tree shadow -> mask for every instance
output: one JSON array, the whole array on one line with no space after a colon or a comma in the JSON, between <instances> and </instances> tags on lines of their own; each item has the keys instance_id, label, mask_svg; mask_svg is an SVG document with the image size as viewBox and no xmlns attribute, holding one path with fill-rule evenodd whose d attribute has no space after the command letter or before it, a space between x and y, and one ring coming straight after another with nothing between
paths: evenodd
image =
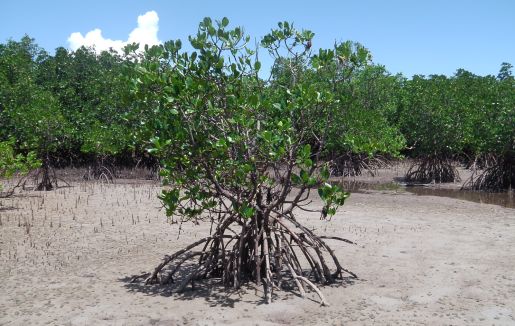
<instances>
[{"instance_id":1,"label":"tree shadow","mask_svg":"<svg viewBox=\"0 0 515 326\"><path fill-rule=\"evenodd\" d=\"M31 190L25 190L27 191L15 193L13 194L9 197L7 198L33 198L40 197L42 196L38 193L34 192Z\"/></svg>"},{"instance_id":2,"label":"tree shadow","mask_svg":"<svg viewBox=\"0 0 515 326\"><path fill-rule=\"evenodd\" d=\"M394 182L402 184L407 183L406 178L406 176L402 176L398 177L393 177L393 180Z\"/></svg>"},{"instance_id":3,"label":"tree shadow","mask_svg":"<svg viewBox=\"0 0 515 326\"><path fill-rule=\"evenodd\" d=\"M263 288L255 286L253 282L243 283L239 289L227 287L222 284L219 278L208 278L194 281L194 288L190 285L181 293L177 292L179 286L184 278L193 270L194 265L183 268L174 275L174 282L167 284L145 284L145 277L139 277L142 275L136 275L128 276L118 279L128 291L133 293L137 292L152 296L162 296L184 301L203 300L212 307L225 307L234 308L238 302L243 302L258 305L266 304ZM281 289L275 289L272 295L272 300L275 301L279 300L286 301L294 297L302 298L292 278L285 278L282 282ZM324 287L334 288L350 286L361 280L350 276L338 279L333 283L321 287L322 292ZM306 295L303 299L318 303L319 301ZM278 296L278 290L281 292Z\"/></svg>"},{"instance_id":4,"label":"tree shadow","mask_svg":"<svg viewBox=\"0 0 515 326\"><path fill-rule=\"evenodd\" d=\"M182 280L181 275L178 275L176 281L171 284L154 284L148 285L144 283L144 279L133 283L134 276L129 276L119 279L120 282L124 283L124 287L130 292L137 292L152 296L162 296L172 298L176 300L191 301L200 299L205 301L210 307L225 307L234 308L237 302L245 302L257 304L263 304L264 300L259 296L255 296L255 300L251 300L246 294L253 290L248 286L243 286L239 289L235 289L226 287L221 284L219 279L209 279L197 280L193 289L190 284L182 293L178 293L177 289ZM185 271L180 274L186 274Z\"/></svg>"},{"instance_id":5,"label":"tree shadow","mask_svg":"<svg viewBox=\"0 0 515 326\"><path fill-rule=\"evenodd\" d=\"M2 212L12 210L18 210L19 208L12 206L6 206L0 205L0 212Z\"/></svg>"},{"instance_id":6,"label":"tree shadow","mask_svg":"<svg viewBox=\"0 0 515 326\"><path fill-rule=\"evenodd\" d=\"M40 197L40 195L36 193L20 192L12 193L4 192L0 192L0 201L4 201L3 202L15 199L33 198ZM0 203L0 209L4 208L11 209L18 209L17 207L7 206L2 206L2 203Z\"/></svg>"}]
</instances>

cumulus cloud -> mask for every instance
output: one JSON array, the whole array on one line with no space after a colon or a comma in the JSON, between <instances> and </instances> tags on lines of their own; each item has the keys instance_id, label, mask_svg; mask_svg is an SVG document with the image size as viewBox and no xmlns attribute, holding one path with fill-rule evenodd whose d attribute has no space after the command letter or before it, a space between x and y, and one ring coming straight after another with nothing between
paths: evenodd
<instances>
[{"instance_id":1,"label":"cumulus cloud","mask_svg":"<svg viewBox=\"0 0 515 326\"><path fill-rule=\"evenodd\" d=\"M73 50L75 50L82 46L91 47L95 47L96 51L99 52L112 48L115 50L120 51L126 43L120 40L113 40L104 38L101 30L97 28L89 32L84 36L80 32L72 33L68 39L69 47Z\"/></svg>"},{"instance_id":2,"label":"cumulus cloud","mask_svg":"<svg viewBox=\"0 0 515 326\"><path fill-rule=\"evenodd\" d=\"M141 49L146 43L150 46L162 43L157 37L159 19L158 14L154 11L150 11L142 15L138 16L138 26L131 31L126 41L120 40L114 40L106 38L102 35L102 31L98 28L88 32L84 36L79 32L72 33L68 39L69 47L71 50L75 50L82 46L90 47L94 47L98 53L111 48L117 51L121 51L126 44L139 43Z\"/></svg>"},{"instance_id":3,"label":"cumulus cloud","mask_svg":"<svg viewBox=\"0 0 515 326\"><path fill-rule=\"evenodd\" d=\"M146 44L153 45L161 43L158 39L157 35L159 18L155 11L150 11L145 14L138 17L138 27L133 30L129 35L128 42L131 43L139 43L142 45Z\"/></svg>"}]
</instances>

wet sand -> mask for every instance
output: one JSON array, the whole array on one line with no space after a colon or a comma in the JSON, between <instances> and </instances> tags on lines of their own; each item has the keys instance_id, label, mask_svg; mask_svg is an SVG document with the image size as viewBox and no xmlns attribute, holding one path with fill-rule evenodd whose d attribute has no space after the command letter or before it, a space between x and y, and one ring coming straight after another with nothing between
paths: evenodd
<instances>
[{"instance_id":1,"label":"wet sand","mask_svg":"<svg viewBox=\"0 0 515 326\"><path fill-rule=\"evenodd\" d=\"M294 292L277 292L271 305L263 304L262 291L251 286L235 292L212 286L181 295L171 294L166 289L128 283L132 276L152 269L164 256L207 233L210 225L183 225L180 237L178 225L168 225L156 196L160 188L152 182L134 181L105 185L94 183L74 183L69 187L46 193L28 192L0 201L0 325L316 325L515 325L515 209L443 197L423 196L392 190L371 190L364 193L354 193L331 221L320 221L316 213L299 213L299 219L320 234L344 237L358 243L353 245L335 241L330 243L344 266L359 275L359 280L349 280L337 286L328 286L321 288L331 307L320 307L313 292L304 300ZM320 201L314 196L312 208L319 208Z\"/></svg>"}]
</instances>

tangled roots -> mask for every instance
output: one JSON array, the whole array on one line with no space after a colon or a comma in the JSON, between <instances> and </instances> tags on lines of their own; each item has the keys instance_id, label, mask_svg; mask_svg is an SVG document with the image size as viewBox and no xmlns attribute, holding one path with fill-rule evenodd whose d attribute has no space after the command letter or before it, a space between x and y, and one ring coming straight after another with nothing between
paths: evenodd
<instances>
[{"instance_id":1,"label":"tangled roots","mask_svg":"<svg viewBox=\"0 0 515 326\"><path fill-rule=\"evenodd\" d=\"M515 189L515 157L508 154L489 160L489 166L485 167L479 175L473 174L469 180L464 184L463 188L474 190L497 192L510 189Z\"/></svg>"},{"instance_id":2,"label":"tangled roots","mask_svg":"<svg viewBox=\"0 0 515 326\"><path fill-rule=\"evenodd\" d=\"M97 165L93 166L89 166L87 170L83 176L83 179L89 181L93 180L97 180L104 181L108 183L113 182L116 177L115 171L114 167L110 167L102 165Z\"/></svg>"},{"instance_id":3,"label":"tangled roots","mask_svg":"<svg viewBox=\"0 0 515 326\"><path fill-rule=\"evenodd\" d=\"M361 154L347 153L337 157L333 159L332 170L334 176L353 177L362 175L364 171L370 173L373 177L375 174L377 169L384 168L389 166L389 160L387 157L379 156L370 156L366 154Z\"/></svg>"},{"instance_id":4,"label":"tangled roots","mask_svg":"<svg viewBox=\"0 0 515 326\"><path fill-rule=\"evenodd\" d=\"M282 215L262 219L254 218L248 221L243 221L230 217L222 218L216 230L209 236L201 239L165 258L152 272L135 277L133 281L145 277L145 284L175 284L174 289L178 292L183 292L190 283L193 289L195 281L215 278L228 287L239 288L242 283L252 281L259 285L263 285L266 303L271 303L273 291L291 285L298 288L300 294L304 296L307 286L316 292L322 305L329 305L316 284L330 284L343 277L344 272L356 278L355 274L345 269L341 266L332 249L323 241L324 237L316 236L312 231L298 223L293 216ZM348 240L337 237L324 238L353 243ZM239 225L239 231L235 230L235 224Z\"/></svg>"},{"instance_id":5,"label":"tangled roots","mask_svg":"<svg viewBox=\"0 0 515 326\"><path fill-rule=\"evenodd\" d=\"M411 182L415 182L428 183L432 182L439 183L460 181L459 173L451 160L433 156L422 158L413 163L406 174L406 181Z\"/></svg>"}]
</instances>

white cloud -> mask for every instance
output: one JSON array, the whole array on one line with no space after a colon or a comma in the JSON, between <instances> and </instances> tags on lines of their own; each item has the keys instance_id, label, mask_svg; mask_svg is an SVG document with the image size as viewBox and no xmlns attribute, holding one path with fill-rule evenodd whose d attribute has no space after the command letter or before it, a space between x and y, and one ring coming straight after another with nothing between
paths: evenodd
<instances>
[{"instance_id":1,"label":"white cloud","mask_svg":"<svg viewBox=\"0 0 515 326\"><path fill-rule=\"evenodd\" d=\"M88 32L84 37L80 32L72 33L68 39L69 44L71 49L75 50L82 46L90 47L94 46L97 52L100 52L104 50L108 50L110 48L120 51L126 42L119 40L115 40L107 39L102 36L102 31L98 28Z\"/></svg>"},{"instance_id":2,"label":"white cloud","mask_svg":"<svg viewBox=\"0 0 515 326\"><path fill-rule=\"evenodd\" d=\"M149 45L153 45L161 43L158 39L157 35L159 18L155 11L150 11L145 14L138 17L138 27L133 30L129 35L128 42L131 43L140 43L140 45L148 44Z\"/></svg>"},{"instance_id":3,"label":"white cloud","mask_svg":"<svg viewBox=\"0 0 515 326\"><path fill-rule=\"evenodd\" d=\"M157 37L159 19L158 14L154 11L150 11L142 15L138 16L138 26L130 32L127 41L109 39L104 37L101 30L97 28L89 32L84 36L79 32L72 33L68 39L69 47L71 50L75 50L82 46L90 47L94 46L96 51L99 53L104 50L111 48L117 51L121 51L126 44L139 43L141 49L147 43L149 46L162 43Z\"/></svg>"}]
</instances>

